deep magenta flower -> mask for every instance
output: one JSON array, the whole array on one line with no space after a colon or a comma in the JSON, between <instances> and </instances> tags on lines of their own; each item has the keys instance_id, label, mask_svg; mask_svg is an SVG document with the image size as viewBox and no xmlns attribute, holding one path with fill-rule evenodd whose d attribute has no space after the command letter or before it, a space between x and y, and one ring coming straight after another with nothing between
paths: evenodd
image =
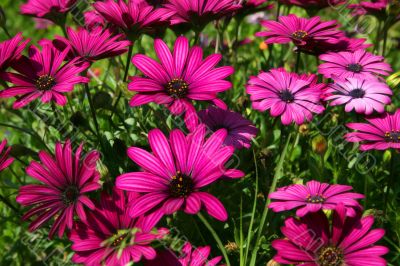
<instances>
[{"instance_id":1,"label":"deep magenta flower","mask_svg":"<svg viewBox=\"0 0 400 266\"><path fill-rule=\"evenodd\" d=\"M153 212L161 212L168 215L182 209L189 214L197 214L202 207L213 217L219 220L224 221L229 217L222 203L217 198L206 192L200 190L223 177L238 178L242 177L245 173L234 169L225 169L225 165L234 152L234 147L222 145L227 135L226 129L221 129L214 133L205 142L206 129L204 125L200 125L194 132L187 136L177 129L170 132L169 141L159 129L151 130L148 135L149 141L153 154L139 148L134 147L128 148L128 156L144 170L140 172L127 173L117 177L116 184L117 188L143 194L131 203L130 215L134 217Z\"/></svg>"},{"instance_id":2,"label":"deep magenta flower","mask_svg":"<svg viewBox=\"0 0 400 266\"><path fill-rule=\"evenodd\" d=\"M375 78L379 75L387 76L392 70L389 64L384 62L384 57L380 56L374 55L364 50L358 50L354 52L347 52L331 53L325 54L320 56L320 59L327 62L319 65L318 72L322 74L327 78L345 78L352 77L364 79L371 78Z\"/></svg>"},{"instance_id":3,"label":"deep magenta flower","mask_svg":"<svg viewBox=\"0 0 400 266\"><path fill-rule=\"evenodd\" d=\"M58 49L63 50L69 47L74 58L75 57L80 57L89 61L94 61L106 58L120 55L128 51L128 46L130 46L132 42L123 39L123 34L113 35L112 31L108 29L103 30L101 27L95 27L89 31L80 27L76 32L71 28L67 28L67 39L63 37L57 36L55 41L53 41L54 44Z\"/></svg>"},{"instance_id":4,"label":"deep magenta flower","mask_svg":"<svg viewBox=\"0 0 400 266\"><path fill-rule=\"evenodd\" d=\"M90 30L99 27L105 27L106 23L104 20L104 18L95 10L89 10L83 13L84 16L85 26L85 27Z\"/></svg>"},{"instance_id":5,"label":"deep magenta flower","mask_svg":"<svg viewBox=\"0 0 400 266\"><path fill-rule=\"evenodd\" d=\"M328 41L316 41L310 44L305 46L297 47L298 50L304 53L320 56L319 55L330 53L346 52L354 52L358 50L364 50L372 46L372 44L365 43L367 39L359 38L349 38L344 36L340 37L336 43L331 43Z\"/></svg>"},{"instance_id":6,"label":"deep magenta flower","mask_svg":"<svg viewBox=\"0 0 400 266\"><path fill-rule=\"evenodd\" d=\"M297 46L314 45L312 44L318 41L323 41L331 43L337 43L339 38L343 36L343 33L337 29L338 26L336 21L321 21L320 17L316 16L309 19L305 18L300 18L293 14L286 16L280 16L278 21L269 20L261 22L262 26L266 27L269 30L256 33L256 36L261 37L266 37L265 43L269 44L274 43L282 44L292 42Z\"/></svg>"},{"instance_id":7,"label":"deep magenta flower","mask_svg":"<svg viewBox=\"0 0 400 266\"><path fill-rule=\"evenodd\" d=\"M29 49L29 58L24 56L17 61L11 66L19 73L9 73L11 72L0 73L0 78L15 85L0 92L0 98L8 98L18 96L20 97L13 103L13 108L17 109L23 107L39 97L44 104L54 100L59 105L65 105L67 101L65 93L73 90L75 85L81 83L86 83L90 79L78 75L89 67L89 63L83 63L77 64L80 59L77 58L66 63L62 62L67 56L69 49L60 52L58 49L51 45L44 44L41 51L36 47L32 45Z\"/></svg>"},{"instance_id":8,"label":"deep magenta flower","mask_svg":"<svg viewBox=\"0 0 400 266\"><path fill-rule=\"evenodd\" d=\"M24 41L22 35L22 33L18 33L17 35L10 39L2 42L0 44L0 71L2 71L9 67L12 63L21 57L21 54L24 49L29 41L29 39Z\"/></svg>"},{"instance_id":9,"label":"deep magenta flower","mask_svg":"<svg viewBox=\"0 0 400 266\"><path fill-rule=\"evenodd\" d=\"M348 7L349 9L353 9L353 14L356 15L373 15L383 19L385 18L384 16L386 12L387 5L391 2L388 0L381 0L363 1L363 0L359 2L361 3L355 4L349 4Z\"/></svg>"},{"instance_id":10,"label":"deep magenta flower","mask_svg":"<svg viewBox=\"0 0 400 266\"><path fill-rule=\"evenodd\" d=\"M298 75L294 73L289 73L282 69L272 69L268 72L262 72L256 77L251 77L246 88L247 93L251 95L250 98L253 102L252 106L255 110L264 111L270 109L270 114L274 117L281 116L281 121L285 126L293 122L300 125L307 121L311 121L314 113L320 114L324 111L324 107L320 104L322 89L325 85L321 84L317 84L317 77L314 75Z\"/></svg>"},{"instance_id":11,"label":"deep magenta flower","mask_svg":"<svg viewBox=\"0 0 400 266\"><path fill-rule=\"evenodd\" d=\"M346 0L280 0L278 1L286 5L293 5L301 7L307 9L317 9L317 10L328 7L332 7L346 3Z\"/></svg>"},{"instance_id":12,"label":"deep magenta flower","mask_svg":"<svg viewBox=\"0 0 400 266\"><path fill-rule=\"evenodd\" d=\"M391 102L390 96L393 94L390 88L384 83L376 79L366 79L348 78L344 80L338 80L334 83L329 85L329 88L325 91L328 95L324 100L331 100L330 106L345 105L345 111L350 113L353 109L358 113L369 115L376 111L380 113L384 112L384 106L390 104Z\"/></svg>"},{"instance_id":13,"label":"deep magenta flower","mask_svg":"<svg viewBox=\"0 0 400 266\"><path fill-rule=\"evenodd\" d=\"M11 147L6 148L7 142L7 141L5 138L0 144L0 172L7 168L8 167L13 163L14 160L15 159L9 156L11 149Z\"/></svg>"},{"instance_id":14,"label":"deep magenta flower","mask_svg":"<svg viewBox=\"0 0 400 266\"><path fill-rule=\"evenodd\" d=\"M98 1L93 4L93 6L98 13L108 22L117 27L122 29L128 36L132 40L136 40L141 33L150 33L154 32L156 28L162 25L168 25L169 23L170 14L165 8L156 8L149 4L143 0L128 0L128 4L123 0L119 0L116 2L113 0L107 0L103 2Z\"/></svg>"},{"instance_id":15,"label":"deep magenta flower","mask_svg":"<svg viewBox=\"0 0 400 266\"><path fill-rule=\"evenodd\" d=\"M77 0L28 0L28 2L22 5L20 9L21 13L25 15L29 15L41 18L45 18L53 21L57 23L61 20L65 19L65 14L73 7Z\"/></svg>"},{"instance_id":16,"label":"deep magenta flower","mask_svg":"<svg viewBox=\"0 0 400 266\"><path fill-rule=\"evenodd\" d=\"M385 150L390 148L399 149L400 147L400 108L394 114L386 113L380 116L372 118L367 118L368 123L348 123L346 126L354 130L358 130L355 132L350 132L345 135L345 139L350 142L361 142L360 150L364 151L373 149L378 150Z\"/></svg>"},{"instance_id":17,"label":"deep magenta flower","mask_svg":"<svg viewBox=\"0 0 400 266\"><path fill-rule=\"evenodd\" d=\"M154 43L155 52L160 60L160 63L145 55L139 54L133 57L132 62L138 69L142 71L145 77L133 77L131 82L127 88L138 93L131 98L130 106L138 106L152 102L166 105L174 115L179 115L185 112L185 119L186 123L191 130L194 129L197 123L197 116L191 100L211 101L216 105L224 109L228 108L221 100L217 98L217 94L231 88L232 84L224 79L233 73L234 69L230 66L215 68L215 67L223 57L219 54L214 54L209 56L203 61L203 51L199 46L195 46L189 49L189 40L182 36L176 40L173 52L172 54L167 46L161 39L156 39Z\"/></svg>"},{"instance_id":18,"label":"deep magenta flower","mask_svg":"<svg viewBox=\"0 0 400 266\"><path fill-rule=\"evenodd\" d=\"M191 23L198 31L205 27L208 23L212 21L231 14L242 7L241 5L237 3L237 0L200 0L196 1L188 0L170 0L163 6L172 14L171 21L172 25L183 23Z\"/></svg>"},{"instance_id":19,"label":"deep magenta flower","mask_svg":"<svg viewBox=\"0 0 400 266\"><path fill-rule=\"evenodd\" d=\"M123 266L141 261L144 258L153 260L156 256L156 251L149 245L155 241L160 240L168 234L168 230L164 228L156 229L154 228L160 217L151 216L132 219L128 214L128 202L138 197L137 193L128 193L126 197L123 191L114 188L112 196L105 193L103 193L99 202L94 210L88 213L86 221L81 221L77 222L69 237L72 242L72 249L75 253L72 259L73 262L90 266L104 265L111 266Z\"/></svg>"},{"instance_id":20,"label":"deep magenta flower","mask_svg":"<svg viewBox=\"0 0 400 266\"><path fill-rule=\"evenodd\" d=\"M283 264L315 266L331 266L348 265L361 266L370 265L383 266L387 264L381 256L389 252L389 249L383 246L373 245L384 236L385 232L383 229L371 229L375 218L371 215L363 217L347 217L344 206L340 203L333 213L331 225L327 217L322 211L310 214L300 219L292 217L286 219L285 224L280 230L286 238L272 241L273 248L277 250L277 254L274 258L276 262Z\"/></svg>"},{"instance_id":21,"label":"deep magenta flower","mask_svg":"<svg viewBox=\"0 0 400 266\"><path fill-rule=\"evenodd\" d=\"M43 150L39 152L40 163L33 161L26 169L27 174L40 182L42 184L33 184L22 186L16 199L17 202L24 206L33 206L23 217L24 221L36 216L36 218L29 226L30 231L34 231L53 218L55 219L49 234L50 239L58 230L58 237L62 236L66 228L72 229L74 220L75 213L82 220L86 220L85 206L92 210L95 206L86 194L91 191L98 190L101 186L99 182L100 175L96 168L96 164L99 158L99 154L96 150L88 153L81 162L82 148L81 144L73 155L71 143L68 139L65 144L57 143L55 147L55 158Z\"/></svg>"},{"instance_id":22,"label":"deep magenta flower","mask_svg":"<svg viewBox=\"0 0 400 266\"><path fill-rule=\"evenodd\" d=\"M340 203L344 204L347 210L347 215L352 217L356 215L356 211L362 209L361 205L357 201L357 199L361 199L365 197L361 194L349 192L353 188L350 186L322 183L313 180L306 183L306 185L298 184L294 184L286 187L280 188L276 191L270 194L269 197L274 200L269 206L274 212L278 212L297 209L296 214L297 216L302 217L311 212L316 212L320 210L333 210Z\"/></svg>"},{"instance_id":23,"label":"deep magenta flower","mask_svg":"<svg viewBox=\"0 0 400 266\"><path fill-rule=\"evenodd\" d=\"M227 130L228 134L225 140L224 145L232 146L236 149L246 148L250 148L252 139L257 135L258 129L254 126L252 122L244 118L241 114L228 110L224 110L219 108L213 107L209 107L208 109L199 111L198 114L200 122L205 124L210 131L215 132L222 128Z\"/></svg>"}]
</instances>

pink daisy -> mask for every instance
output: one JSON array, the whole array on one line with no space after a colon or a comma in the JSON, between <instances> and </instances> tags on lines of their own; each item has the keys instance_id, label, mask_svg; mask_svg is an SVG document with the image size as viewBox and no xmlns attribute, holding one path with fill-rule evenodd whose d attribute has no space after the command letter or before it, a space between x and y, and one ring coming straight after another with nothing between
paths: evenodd
<instances>
[{"instance_id":1,"label":"pink daisy","mask_svg":"<svg viewBox=\"0 0 400 266\"><path fill-rule=\"evenodd\" d=\"M354 52L361 49L364 50L372 46L372 44L366 44L366 39L360 38L350 38L343 36L338 39L337 43L332 43L325 41L316 41L309 45L298 47L299 51L309 54L316 55L318 56L322 54L332 53L345 52L345 51L350 52Z\"/></svg>"},{"instance_id":2,"label":"pink daisy","mask_svg":"<svg viewBox=\"0 0 400 266\"><path fill-rule=\"evenodd\" d=\"M348 78L344 80L337 80L334 84L330 84L329 88L325 91L328 95L324 100L331 100L330 106L345 105L345 111L350 113L353 109L358 113L369 115L376 111L380 113L384 112L384 106L391 103L390 97L392 93L391 89L384 83L376 79L366 79Z\"/></svg>"},{"instance_id":3,"label":"pink daisy","mask_svg":"<svg viewBox=\"0 0 400 266\"><path fill-rule=\"evenodd\" d=\"M165 104L174 115L179 115L186 111L185 120L190 130L194 129L197 123L197 117L191 100L211 101L221 108L226 109L226 105L219 99L217 98L217 94L231 88L232 84L224 79L233 73L234 69L230 66L215 68L215 67L223 57L219 54L214 54L209 56L203 61L203 51L199 46L195 46L189 49L189 40L182 36L176 40L173 52L172 54L167 46L161 39L156 39L154 43L155 52L160 60L160 63L145 55L139 54L133 57L132 62L138 69L142 71L145 77L133 77L131 82L127 88L138 93L131 98L130 106L138 106L152 102L159 104Z\"/></svg>"},{"instance_id":4,"label":"pink daisy","mask_svg":"<svg viewBox=\"0 0 400 266\"><path fill-rule=\"evenodd\" d=\"M5 138L0 144L0 172L7 168L8 167L13 163L14 159L15 158L9 157L9 155L11 150L11 146L6 149L7 141Z\"/></svg>"},{"instance_id":5,"label":"pink daisy","mask_svg":"<svg viewBox=\"0 0 400 266\"><path fill-rule=\"evenodd\" d=\"M83 13L84 16L85 26L85 27L90 30L95 28L98 27L103 27L107 24L106 23L101 15L95 10L89 10Z\"/></svg>"},{"instance_id":6,"label":"pink daisy","mask_svg":"<svg viewBox=\"0 0 400 266\"><path fill-rule=\"evenodd\" d=\"M25 15L29 15L41 18L45 18L51 20L56 23L61 24L65 19L66 13L73 7L77 0L28 0L28 2L22 5L20 9L21 13Z\"/></svg>"},{"instance_id":7,"label":"pink daisy","mask_svg":"<svg viewBox=\"0 0 400 266\"><path fill-rule=\"evenodd\" d=\"M270 10L274 8L274 4L266 4L270 1L268 0L238 0L236 1L242 4L242 8L238 10L236 16L240 16L249 15L258 12L263 11Z\"/></svg>"},{"instance_id":8,"label":"pink daisy","mask_svg":"<svg viewBox=\"0 0 400 266\"><path fill-rule=\"evenodd\" d=\"M71 260L75 263L91 266L99 265L116 266L124 266L134 262L135 264L144 258L153 260L156 256L156 252L150 245L152 242L161 240L168 234L168 230L164 228L156 229L153 228L158 221L160 217L151 216L132 219L128 214L128 202L138 197L136 193L128 193L126 197L123 191L114 188L112 195L102 194L100 202L93 211L88 213L86 221L81 221L77 222L69 237L72 242L72 250L76 252Z\"/></svg>"},{"instance_id":9,"label":"pink daisy","mask_svg":"<svg viewBox=\"0 0 400 266\"><path fill-rule=\"evenodd\" d=\"M353 14L356 15L374 15L383 19L385 19L385 17L386 9L390 2L389 0L373 0L371 1L360 1L360 3L356 4L349 4L348 7L349 9L353 9Z\"/></svg>"},{"instance_id":10,"label":"pink daisy","mask_svg":"<svg viewBox=\"0 0 400 266\"><path fill-rule=\"evenodd\" d=\"M269 195L269 198L274 200L269 206L274 212L278 212L290 210L297 208L296 215L302 217L311 212L316 212L320 210L334 210L338 203L342 203L346 206L348 216L356 216L356 211L362 209L361 205L357 201L357 199L361 199L365 197L361 194L349 192L352 188L351 186L341 185L331 185L326 183L322 183L313 180L306 183L306 185L296 184L281 188Z\"/></svg>"},{"instance_id":11,"label":"pink daisy","mask_svg":"<svg viewBox=\"0 0 400 266\"><path fill-rule=\"evenodd\" d=\"M264 42L268 44L275 43L279 44L292 42L297 46L311 45L317 41L325 41L331 43L338 43L338 38L343 36L343 33L337 29L337 22L333 20L325 22L320 20L320 17L316 16L309 19L305 18L300 18L293 14L286 16L280 16L278 21L269 20L261 22L262 26L266 27L269 30L256 33L256 36L261 37L268 37Z\"/></svg>"},{"instance_id":12,"label":"pink daisy","mask_svg":"<svg viewBox=\"0 0 400 266\"><path fill-rule=\"evenodd\" d=\"M90 61L94 61L110 57L118 56L128 51L128 46L130 46L132 42L123 39L123 34L113 35L112 31L108 29L103 30L101 27L96 27L89 31L80 27L76 32L71 28L67 28L67 39L59 36L53 42L58 49L63 50L69 47L74 58L75 57L80 57Z\"/></svg>"},{"instance_id":13,"label":"pink daisy","mask_svg":"<svg viewBox=\"0 0 400 266\"><path fill-rule=\"evenodd\" d=\"M4 70L9 67L12 63L21 57L21 54L25 48L29 40L27 40L23 41L22 33L18 33L17 35L10 39L2 42L0 44L0 71Z\"/></svg>"},{"instance_id":14,"label":"pink daisy","mask_svg":"<svg viewBox=\"0 0 400 266\"><path fill-rule=\"evenodd\" d=\"M343 4L348 2L345 0L279 0L279 2L280 2L287 5L293 5L305 8L306 9L314 9L318 10L323 8L330 7Z\"/></svg>"},{"instance_id":15,"label":"pink daisy","mask_svg":"<svg viewBox=\"0 0 400 266\"><path fill-rule=\"evenodd\" d=\"M202 124L203 122L211 132L215 132L222 128L227 130L228 134L225 140L224 145L232 146L236 149L246 148L250 148L251 144L251 140L257 135L258 129L254 126L252 122L244 118L241 114L228 110L224 110L219 108L213 107L209 107L208 109L197 112L200 120Z\"/></svg>"},{"instance_id":16,"label":"pink daisy","mask_svg":"<svg viewBox=\"0 0 400 266\"><path fill-rule=\"evenodd\" d=\"M200 191L205 187L223 177L238 178L242 177L245 173L234 169L225 169L224 165L230 158L234 152L234 147L222 145L227 135L226 130L222 129L217 131L205 141L206 129L204 125L200 125L192 134L186 136L178 129L171 131L169 141L159 129L151 130L148 135L149 141L153 154L139 148L134 147L128 148L128 156L144 170L140 172L127 173L117 177L116 184L117 188L129 191L141 193L141 196L131 203L130 216L135 217L152 212L161 212L168 215L172 214L181 209L190 214L197 214L203 207L212 217L225 222L228 217L226 210L220 201L209 193Z\"/></svg>"},{"instance_id":17,"label":"pink daisy","mask_svg":"<svg viewBox=\"0 0 400 266\"><path fill-rule=\"evenodd\" d=\"M392 70L390 65L384 62L384 57L374 55L364 50L358 50L354 52L347 52L331 53L325 54L320 56L320 59L327 62L320 65L319 66L318 72L322 74L327 78L334 78L338 77L343 79L344 78L353 77L363 79L371 78L375 78L379 75L383 75L385 76L389 75Z\"/></svg>"},{"instance_id":18,"label":"pink daisy","mask_svg":"<svg viewBox=\"0 0 400 266\"><path fill-rule=\"evenodd\" d=\"M311 121L314 113L320 114L324 111L324 107L320 104L320 100L324 84L317 84L317 78L314 74L309 76L305 75L300 76L294 73L289 73L281 69L272 69L268 72L262 72L256 77L251 77L246 88L247 93L251 95L250 98L253 102L252 106L255 110L264 111L270 109L270 114L274 117L281 116L281 121L285 126L293 122L300 125L307 121Z\"/></svg>"},{"instance_id":19,"label":"pink daisy","mask_svg":"<svg viewBox=\"0 0 400 266\"><path fill-rule=\"evenodd\" d=\"M35 216L36 218L29 226L30 231L34 231L54 217L54 222L48 236L51 238L58 229L58 237L62 237L66 227L72 229L75 213L82 220L86 220L86 216L84 206L93 209L94 207L93 203L85 194L91 191L98 190L101 186L99 182L100 175L96 168L96 164L99 158L99 153L96 151L89 152L81 162L82 148L81 144L74 155L72 150L71 143L68 139L65 144L56 143L55 152L55 158L44 151L39 151L39 157L42 163L32 162L26 169L27 174L42 183L22 186L16 199L17 202L24 206L33 206L23 217L24 221Z\"/></svg>"},{"instance_id":20,"label":"pink daisy","mask_svg":"<svg viewBox=\"0 0 400 266\"><path fill-rule=\"evenodd\" d=\"M154 32L156 28L162 25L168 25L170 15L166 9L162 8L155 8L147 3L146 1L140 0L128 0L128 4L123 0L119 0L116 2L113 0L107 0L103 2L98 1L93 4L93 6L98 13L108 22L122 29L127 35L129 39L136 40L141 33L150 33Z\"/></svg>"},{"instance_id":21,"label":"pink daisy","mask_svg":"<svg viewBox=\"0 0 400 266\"><path fill-rule=\"evenodd\" d=\"M385 150L391 148L400 149L400 108L394 114L386 113L380 116L372 118L367 118L368 123L348 123L346 126L353 130L357 130L357 132L350 132L345 135L345 139L350 142L361 142L360 150L364 151L373 149L378 150Z\"/></svg>"},{"instance_id":22,"label":"pink daisy","mask_svg":"<svg viewBox=\"0 0 400 266\"><path fill-rule=\"evenodd\" d=\"M23 107L39 97L44 104L54 100L59 105L65 105L67 101L65 93L73 90L75 85L81 83L87 83L90 79L78 75L89 67L88 63L77 64L78 58L65 63L63 63L69 51L69 48L61 52L51 45L46 44L42 46L42 52L36 47L32 45L29 49L29 58L24 56L11 66L19 73L12 73L8 72L0 74L0 78L15 85L0 92L0 98L7 98L21 96L13 103L13 108L17 109Z\"/></svg>"},{"instance_id":23,"label":"pink daisy","mask_svg":"<svg viewBox=\"0 0 400 266\"><path fill-rule=\"evenodd\" d=\"M284 264L311 266L337 266L342 265L363 266L370 265L383 266L387 264L385 260L381 257L390 251L384 246L373 245L383 237L386 232L382 229L371 229L375 218L371 215L363 217L347 217L344 206L340 204L336 208L332 216L332 225L323 212L319 212L313 213L299 219L292 217L286 219L285 224L280 230L286 238L272 241L272 247L277 250L277 254L273 259L279 263Z\"/></svg>"},{"instance_id":24,"label":"pink daisy","mask_svg":"<svg viewBox=\"0 0 400 266\"><path fill-rule=\"evenodd\" d=\"M227 15L231 15L234 11L239 10L242 6L236 2L238 0L200 0L196 1L188 0L170 0L163 6L172 14L171 21L172 25L183 23L191 23L196 29L196 31L200 31L210 22L214 20L218 19Z\"/></svg>"}]
</instances>

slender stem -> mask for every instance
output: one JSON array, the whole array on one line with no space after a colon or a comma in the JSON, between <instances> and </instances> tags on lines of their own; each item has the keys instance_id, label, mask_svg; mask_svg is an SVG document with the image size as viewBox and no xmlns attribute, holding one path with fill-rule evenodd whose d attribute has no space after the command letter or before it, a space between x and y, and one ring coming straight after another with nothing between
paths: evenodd
<instances>
[{"instance_id":1,"label":"slender stem","mask_svg":"<svg viewBox=\"0 0 400 266\"><path fill-rule=\"evenodd\" d=\"M9 33L6 27L2 27L5 33L8 37L8 38L12 38L11 34Z\"/></svg>"},{"instance_id":2,"label":"slender stem","mask_svg":"<svg viewBox=\"0 0 400 266\"><path fill-rule=\"evenodd\" d=\"M295 72L297 73L299 69L301 56L301 52L299 50L297 53L296 59Z\"/></svg>"},{"instance_id":3,"label":"slender stem","mask_svg":"<svg viewBox=\"0 0 400 266\"><path fill-rule=\"evenodd\" d=\"M0 200L11 209L16 213L19 215L19 211L16 207L12 205L8 199L1 195L0 196Z\"/></svg>"},{"instance_id":4,"label":"slender stem","mask_svg":"<svg viewBox=\"0 0 400 266\"><path fill-rule=\"evenodd\" d=\"M217 243L218 246L222 253L224 258L227 265L227 266L231 266L228 255L224 246L221 240L216 232L201 213L198 213L197 215L204 225L205 225L212 235Z\"/></svg>"},{"instance_id":5,"label":"slender stem","mask_svg":"<svg viewBox=\"0 0 400 266\"><path fill-rule=\"evenodd\" d=\"M276 21L280 20L279 19L281 7L282 6L278 1L278 4L276 16Z\"/></svg>"},{"instance_id":6,"label":"slender stem","mask_svg":"<svg viewBox=\"0 0 400 266\"><path fill-rule=\"evenodd\" d=\"M123 82L126 82L127 80L129 70L130 66L130 60L132 56L133 50L133 46L132 44L129 48L127 59L126 63L124 76L123 78Z\"/></svg>"},{"instance_id":7,"label":"slender stem","mask_svg":"<svg viewBox=\"0 0 400 266\"><path fill-rule=\"evenodd\" d=\"M244 262L245 262L243 258L243 246L244 242L243 231L243 198L241 195L240 208L240 256L239 260L240 262L240 266L244 266Z\"/></svg>"},{"instance_id":8,"label":"slender stem","mask_svg":"<svg viewBox=\"0 0 400 266\"><path fill-rule=\"evenodd\" d=\"M85 83L84 85L86 94L88 98L89 103L91 112L95 127L96 133L97 136L101 144L100 135L98 122L97 120L95 108L94 108L92 100L88 83Z\"/></svg>"},{"instance_id":9,"label":"slender stem","mask_svg":"<svg viewBox=\"0 0 400 266\"><path fill-rule=\"evenodd\" d=\"M264 227L268 213L269 209L268 207L271 202L271 198L268 198L265 205L258 230L255 245L252 254L250 265L255 266L257 255L258 250L260 246L261 237L263 232ZM279 179L283 176L283 165L286 155L291 138L291 134L288 135L286 143L282 152L277 166L275 172L275 176L274 176L272 184L269 191L269 195L276 190L277 183Z\"/></svg>"},{"instance_id":10,"label":"slender stem","mask_svg":"<svg viewBox=\"0 0 400 266\"><path fill-rule=\"evenodd\" d=\"M386 25L385 25L383 30L384 32L383 41L382 56L384 57L386 53L387 43L388 33L388 29Z\"/></svg>"},{"instance_id":11,"label":"slender stem","mask_svg":"<svg viewBox=\"0 0 400 266\"><path fill-rule=\"evenodd\" d=\"M381 38L380 40L381 25L381 21L379 21L377 30L376 35L375 45L374 49L375 51L379 51L380 43Z\"/></svg>"}]
</instances>

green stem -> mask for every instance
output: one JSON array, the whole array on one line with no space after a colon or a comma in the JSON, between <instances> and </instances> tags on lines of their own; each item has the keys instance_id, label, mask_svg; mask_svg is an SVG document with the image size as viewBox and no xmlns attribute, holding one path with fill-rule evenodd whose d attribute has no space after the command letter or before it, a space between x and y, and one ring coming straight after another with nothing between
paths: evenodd
<instances>
[{"instance_id":1,"label":"green stem","mask_svg":"<svg viewBox=\"0 0 400 266\"><path fill-rule=\"evenodd\" d=\"M201 213L198 213L197 215L204 225L205 225L212 235L217 243L218 246L222 253L224 258L227 265L227 266L231 266L228 255L224 246L221 240L216 232Z\"/></svg>"},{"instance_id":2,"label":"green stem","mask_svg":"<svg viewBox=\"0 0 400 266\"><path fill-rule=\"evenodd\" d=\"M388 30L386 24L384 27L384 34L383 39L384 37L383 42L382 55L384 58L386 51L387 46Z\"/></svg>"},{"instance_id":3,"label":"green stem","mask_svg":"<svg viewBox=\"0 0 400 266\"><path fill-rule=\"evenodd\" d=\"M130 60L132 56L133 50L133 46L132 44L129 48L127 59L126 63L124 76L123 81L124 82L128 81L127 80L129 70L130 66Z\"/></svg>"},{"instance_id":4,"label":"green stem","mask_svg":"<svg viewBox=\"0 0 400 266\"><path fill-rule=\"evenodd\" d=\"M5 33L8 37L8 38L12 38L11 34L9 33L6 27L2 27Z\"/></svg>"},{"instance_id":5,"label":"green stem","mask_svg":"<svg viewBox=\"0 0 400 266\"><path fill-rule=\"evenodd\" d=\"M95 108L94 108L92 100L88 83L85 83L84 88L85 86L85 92L88 98L90 109L93 120L95 127L97 137L101 144L102 142L100 138L100 134L98 122L97 120Z\"/></svg>"},{"instance_id":6,"label":"green stem","mask_svg":"<svg viewBox=\"0 0 400 266\"><path fill-rule=\"evenodd\" d=\"M10 201L6 198L4 196L0 195L0 200L11 209L16 213L20 216L19 211L16 207L12 205Z\"/></svg>"},{"instance_id":7,"label":"green stem","mask_svg":"<svg viewBox=\"0 0 400 266\"><path fill-rule=\"evenodd\" d=\"M295 72L298 73L299 67L300 65L301 53L299 50L297 53L296 59Z\"/></svg>"},{"instance_id":8,"label":"green stem","mask_svg":"<svg viewBox=\"0 0 400 266\"><path fill-rule=\"evenodd\" d=\"M263 232L264 227L268 213L269 209L268 207L271 202L271 198L268 198L265 205L258 230L255 245L253 250L250 264L251 266L255 266L257 255L258 250L260 246L261 237ZM274 176L272 184L269 191L269 195L276 190L276 188L278 180L282 178L283 174L283 165L287 152L289 144L291 139L291 135L289 133L286 143L282 152L277 166L275 172L275 176Z\"/></svg>"}]
</instances>

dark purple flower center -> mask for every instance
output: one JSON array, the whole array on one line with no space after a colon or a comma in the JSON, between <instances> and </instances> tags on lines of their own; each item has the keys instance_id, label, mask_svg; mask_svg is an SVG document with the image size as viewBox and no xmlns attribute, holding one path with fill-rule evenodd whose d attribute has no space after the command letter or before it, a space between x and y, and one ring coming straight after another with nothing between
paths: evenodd
<instances>
[{"instance_id":1,"label":"dark purple flower center","mask_svg":"<svg viewBox=\"0 0 400 266\"><path fill-rule=\"evenodd\" d=\"M396 143L400 142L400 131L386 131L385 134L385 140L388 142L396 142Z\"/></svg>"},{"instance_id":2,"label":"dark purple flower center","mask_svg":"<svg viewBox=\"0 0 400 266\"><path fill-rule=\"evenodd\" d=\"M173 79L165 85L165 88L168 94L173 97L178 98L185 98L188 92L188 85L185 81L181 79L176 78L174 79Z\"/></svg>"},{"instance_id":3,"label":"dark purple flower center","mask_svg":"<svg viewBox=\"0 0 400 266\"><path fill-rule=\"evenodd\" d=\"M35 84L35 85L38 90L45 91L51 90L52 88L56 83L54 78L49 75L43 75L36 79Z\"/></svg>"},{"instance_id":4,"label":"dark purple flower center","mask_svg":"<svg viewBox=\"0 0 400 266\"><path fill-rule=\"evenodd\" d=\"M111 245L112 247L116 247L120 245L122 241L126 238L128 234L126 233L121 235L115 237L115 238L112 244Z\"/></svg>"},{"instance_id":5,"label":"dark purple flower center","mask_svg":"<svg viewBox=\"0 0 400 266\"><path fill-rule=\"evenodd\" d=\"M284 90L283 90L279 92L279 96L281 100L287 103L292 103L295 99L295 98L291 91L290 91L286 89Z\"/></svg>"},{"instance_id":6,"label":"dark purple flower center","mask_svg":"<svg viewBox=\"0 0 400 266\"><path fill-rule=\"evenodd\" d=\"M178 198L184 197L185 198L190 195L194 188L194 184L192 178L183 174L179 171L177 171L176 175L172 177L169 186L170 195L173 197Z\"/></svg>"},{"instance_id":7,"label":"dark purple flower center","mask_svg":"<svg viewBox=\"0 0 400 266\"><path fill-rule=\"evenodd\" d=\"M333 247L323 247L320 251L318 255L318 265L323 266L341 266L343 263L343 253L339 248Z\"/></svg>"},{"instance_id":8,"label":"dark purple flower center","mask_svg":"<svg viewBox=\"0 0 400 266\"><path fill-rule=\"evenodd\" d=\"M353 64L351 64L347 65L347 70L357 73L360 73L361 72L363 68L362 65L361 65L357 63Z\"/></svg>"},{"instance_id":9,"label":"dark purple flower center","mask_svg":"<svg viewBox=\"0 0 400 266\"><path fill-rule=\"evenodd\" d=\"M358 89L355 89L349 92L349 96L351 96L353 98L363 98L365 94L365 91L361 89L357 88Z\"/></svg>"},{"instance_id":10,"label":"dark purple flower center","mask_svg":"<svg viewBox=\"0 0 400 266\"><path fill-rule=\"evenodd\" d=\"M326 199L322 194L318 195L319 194L315 195L310 195L310 194L306 197L306 201L309 203L323 203Z\"/></svg>"},{"instance_id":11,"label":"dark purple flower center","mask_svg":"<svg viewBox=\"0 0 400 266\"><path fill-rule=\"evenodd\" d=\"M68 186L64 191L62 194L62 199L65 205L69 205L73 203L75 203L78 198L80 194L80 193L79 189L75 186Z\"/></svg>"},{"instance_id":12,"label":"dark purple flower center","mask_svg":"<svg viewBox=\"0 0 400 266\"><path fill-rule=\"evenodd\" d=\"M292 38L297 40L301 40L305 39L308 35L308 33L307 32L302 30L297 30L299 31L294 31L296 32L292 33Z\"/></svg>"}]
</instances>

